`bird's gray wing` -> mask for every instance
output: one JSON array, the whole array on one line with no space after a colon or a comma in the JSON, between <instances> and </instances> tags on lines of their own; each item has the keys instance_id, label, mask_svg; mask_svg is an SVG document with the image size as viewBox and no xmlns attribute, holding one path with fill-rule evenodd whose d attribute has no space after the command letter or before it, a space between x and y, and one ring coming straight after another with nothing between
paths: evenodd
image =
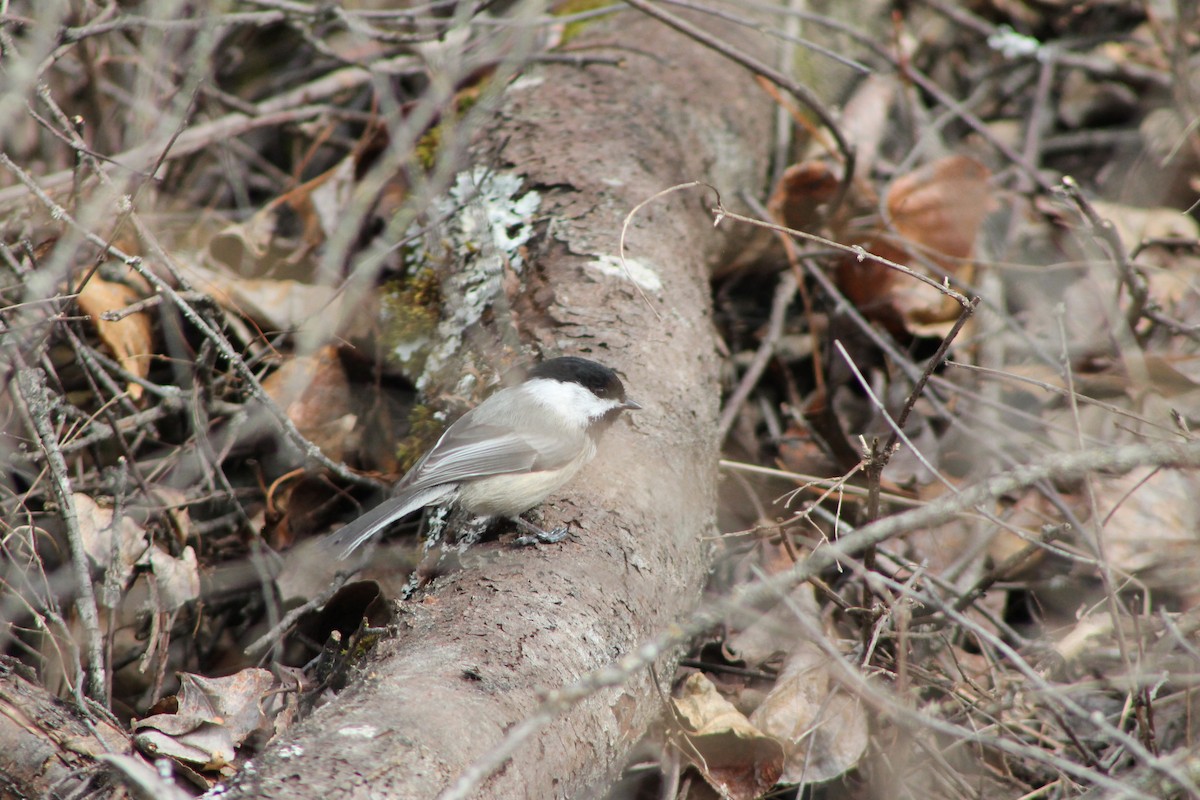
<instances>
[{"instance_id":1,"label":"bird's gray wing","mask_svg":"<svg viewBox=\"0 0 1200 800\"><path fill-rule=\"evenodd\" d=\"M453 425L423 459L410 471L401 484L405 490L418 490L436 485L501 474L530 472L560 468L578 456L583 445L581 432L577 437L554 431L547 433L532 425L520 426L482 424L466 415Z\"/></svg>"}]
</instances>

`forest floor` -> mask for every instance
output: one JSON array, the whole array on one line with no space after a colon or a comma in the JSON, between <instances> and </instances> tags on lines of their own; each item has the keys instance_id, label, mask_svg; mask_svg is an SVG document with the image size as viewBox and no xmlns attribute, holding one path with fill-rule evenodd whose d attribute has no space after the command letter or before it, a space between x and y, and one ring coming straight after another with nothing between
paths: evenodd
<instances>
[{"instance_id":1,"label":"forest floor","mask_svg":"<svg viewBox=\"0 0 1200 800\"><path fill-rule=\"evenodd\" d=\"M610 14L692 11L691 19L760 25L777 52L760 63L761 87L781 119L771 160L760 186L722 186L716 223L743 231L745 245L711 271L712 308L723 357L718 563L704 597L725 619L693 634L657 727L638 746L611 797L1008 798L1200 798L1200 444L1191 431L1200 421L1200 13L1193 4L1131 0L871 3L870 19L847 21L796 8L673 2L571 3L506 24L525 3L352 9L259 0L198 17L183 3L135 12L119 4L9 4L0 15L0 67L0 413L0 613L6 670L172 762L197 790L227 779L306 708L330 669L331 633L389 620L376 601L418 584L419 537L405 532L383 551L392 579L345 587L309 545L403 473L466 398L418 397L442 313L440 277L428 260L470 141L486 134L488 104L534 62L611 63L570 46L579 27ZM769 77L781 65L814 94L798 94ZM534 234L509 221L514 253Z\"/></svg>"}]
</instances>

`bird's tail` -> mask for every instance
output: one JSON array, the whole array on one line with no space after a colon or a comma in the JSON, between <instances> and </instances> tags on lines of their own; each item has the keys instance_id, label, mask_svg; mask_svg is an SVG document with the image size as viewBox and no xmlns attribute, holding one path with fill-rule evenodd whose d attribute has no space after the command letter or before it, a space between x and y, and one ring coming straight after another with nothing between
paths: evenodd
<instances>
[{"instance_id":1,"label":"bird's tail","mask_svg":"<svg viewBox=\"0 0 1200 800\"><path fill-rule=\"evenodd\" d=\"M381 532L394 522L422 507L436 503L442 500L453 491L452 487L443 485L425 488L416 492L406 491L388 500L354 520L326 538L323 545L337 554L338 558L343 560L347 558L358 548L372 537Z\"/></svg>"}]
</instances>

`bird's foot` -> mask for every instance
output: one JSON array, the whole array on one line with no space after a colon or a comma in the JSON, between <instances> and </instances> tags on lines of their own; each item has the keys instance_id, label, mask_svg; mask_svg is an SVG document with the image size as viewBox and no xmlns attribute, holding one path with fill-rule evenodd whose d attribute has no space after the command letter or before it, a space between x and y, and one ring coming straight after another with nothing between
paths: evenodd
<instances>
[{"instance_id":1,"label":"bird's foot","mask_svg":"<svg viewBox=\"0 0 1200 800\"><path fill-rule=\"evenodd\" d=\"M513 543L518 546L531 546L539 543L552 544L563 541L569 533L567 526L559 526L549 532L518 516L513 518L514 522L527 533L518 537Z\"/></svg>"}]
</instances>

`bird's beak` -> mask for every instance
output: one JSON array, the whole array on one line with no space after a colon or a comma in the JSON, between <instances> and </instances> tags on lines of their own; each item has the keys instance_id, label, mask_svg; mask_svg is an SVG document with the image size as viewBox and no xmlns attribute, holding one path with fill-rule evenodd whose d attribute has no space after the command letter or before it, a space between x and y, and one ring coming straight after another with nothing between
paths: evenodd
<instances>
[{"instance_id":1,"label":"bird's beak","mask_svg":"<svg viewBox=\"0 0 1200 800\"><path fill-rule=\"evenodd\" d=\"M643 408L642 405L634 400L627 398L622 404L621 408L625 410L639 410Z\"/></svg>"}]
</instances>

